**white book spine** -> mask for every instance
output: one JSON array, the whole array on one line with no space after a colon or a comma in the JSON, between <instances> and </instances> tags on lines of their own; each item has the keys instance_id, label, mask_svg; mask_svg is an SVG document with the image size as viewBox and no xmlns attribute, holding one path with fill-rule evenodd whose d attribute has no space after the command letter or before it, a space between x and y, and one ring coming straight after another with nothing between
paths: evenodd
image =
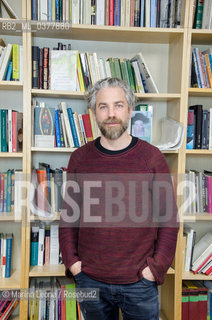
<instances>
[{"instance_id":1,"label":"white book spine","mask_svg":"<svg viewBox=\"0 0 212 320\"><path fill-rule=\"evenodd\" d=\"M126 0L122 0L121 3L121 26L125 26L125 16L126 2L125 4Z\"/></svg>"},{"instance_id":2,"label":"white book spine","mask_svg":"<svg viewBox=\"0 0 212 320\"><path fill-rule=\"evenodd\" d=\"M43 226L41 227L39 227L39 236L38 251L38 264L39 266L43 266L44 256L44 242L45 230Z\"/></svg>"},{"instance_id":3,"label":"white book spine","mask_svg":"<svg viewBox=\"0 0 212 320\"><path fill-rule=\"evenodd\" d=\"M144 93L145 92L144 89L140 74L138 65L137 61L133 61L132 63L133 69L134 67L135 76L137 84L138 89L140 93Z\"/></svg>"},{"instance_id":4,"label":"white book spine","mask_svg":"<svg viewBox=\"0 0 212 320\"><path fill-rule=\"evenodd\" d=\"M76 113L73 113L74 122L76 130L78 140L80 147L81 145L81 143L80 136L78 128L77 121L76 117L77 117Z\"/></svg>"},{"instance_id":5,"label":"white book spine","mask_svg":"<svg viewBox=\"0 0 212 320\"><path fill-rule=\"evenodd\" d=\"M96 73L97 79L97 81L101 79L99 67L99 64L96 52L94 52L93 55L94 65Z\"/></svg>"},{"instance_id":6,"label":"white book spine","mask_svg":"<svg viewBox=\"0 0 212 320\"><path fill-rule=\"evenodd\" d=\"M126 5L125 9L126 7L125 12L126 12L125 17L125 26L128 27L130 26L130 1L128 0L126 0L126 4L124 5Z\"/></svg>"},{"instance_id":7,"label":"white book spine","mask_svg":"<svg viewBox=\"0 0 212 320\"><path fill-rule=\"evenodd\" d=\"M59 242L58 233L59 231L58 226L59 228L58 224L51 224L50 229L50 262L51 266L52 264L54 265L59 263Z\"/></svg>"},{"instance_id":8,"label":"white book spine","mask_svg":"<svg viewBox=\"0 0 212 320\"><path fill-rule=\"evenodd\" d=\"M42 0L40 3L40 14L41 12L40 20L43 21L47 21L48 19L48 9L47 0Z\"/></svg>"},{"instance_id":9,"label":"white book spine","mask_svg":"<svg viewBox=\"0 0 212 320\"><path fill-rule=\"evenodd\" d=\"M150 27L150 0L146 0L145 5L145 23L146 21L145 26L146 27Z\"/></svg>"},{"instance_id":10,"label":"white book spine","mask_svg":"<svg viewBox=\"0 0 212 320\"><path fill-rule=\"evenodd\" d=\"M81 129L82 135L83 135L83 139L85 144L87 143L87 139L86 136L83 122L82 117L82 115L80 114L78 114L79 121Z\"/></svg>"},{"instance_id":11,"label":"white book spine","mask_svg":"<svg viewBox=\"0 0 212 320\"><path fill-rule=\"evenodd\" d=\"M111 77L111 73L109 61L105 61L106 70L107 74L107 77Z\"/></svg>"},{"instance_id":12,"label":"white book spine","mask_svg":"<svg viewBox=\"0 0 212 320\"><path fill-rule=\"evenodd\" d=\"M12 152L12 110L10 109L8 109L8 151L11 152Z\"/></svg>"},{"instance_id":13,"label":"white book spine","mask_svg":"<svg viewBox=\"0 0 212 320\"><path fill-rule=\"evenodd\" d=\"M91 0L86 0L85 3L85 24L89 24L90 26L91 22Z\"/></svg>"},{"instance_id":14,"label":"white book spine","mask_svg":"<svg viewBox=\"0 0 212 320\"><path fill-rule=\"evenodd\" d=\"M79 12L80 14L79 9L80 9L79 5L79 1L77 0L72 0L72 23L75 24L79 24Z\"/></svg>"},{"instance_id":15,"label":"white book spine","mask_svg":"<svg viewBox=\"0 0 212 320\"><path fill-rule=\"evenodd\" d=\"M104 0L96 0L96 24L99 25L104 25L105 11L105 5Z\"/></svg>"}]
</instances>

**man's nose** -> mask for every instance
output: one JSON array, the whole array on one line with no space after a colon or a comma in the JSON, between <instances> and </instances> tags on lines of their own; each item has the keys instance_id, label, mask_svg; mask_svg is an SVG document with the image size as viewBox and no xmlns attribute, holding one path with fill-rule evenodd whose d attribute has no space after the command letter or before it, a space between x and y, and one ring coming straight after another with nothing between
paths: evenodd
<instances>
[{"instance_id":1,"label":"man's nose","mask_svg":"<svg viewBox=\"0 0 212 320\"><path fill-rule=\"evenodd\" d=\"M112 106L108 108L108 117L112 117L111 118L115 116L115 110L113 106Z\"/></svg>"}]
</instances>

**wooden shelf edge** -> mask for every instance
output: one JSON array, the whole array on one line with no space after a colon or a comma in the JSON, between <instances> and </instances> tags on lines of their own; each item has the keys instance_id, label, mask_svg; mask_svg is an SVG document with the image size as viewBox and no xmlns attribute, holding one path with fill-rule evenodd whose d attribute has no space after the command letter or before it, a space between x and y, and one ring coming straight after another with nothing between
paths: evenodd
<instances>
[{"instance_id":1,"label":"wooden shelf edge","mask_svg":"<svg viewBox=\"0 0 212 320\"><path fill-rule=\"evenodd\" d=\"M189 222L196 221L211 221L212 219L212 214L208 213L199 213L195 214L185 214L182 218L182 219L184 222L189 221L187 222L191 221Z\"/></svg>"},{"instance_id":2,"label":"wooden shelf edge","mask_svg":"<svg viewBox=\"0 0 212 320\"><path fill-rule=\"evenodd\" d=\"M63 265L46 265L42 266L31 266L30 269L29 276L32 277L37 277L54 276L65 276L65 266Z\"/></svg>"},{"instance_id":3,"label":"wooden shelf edge","mask_svg":"<svg viewBox=\"0 0 212 320\"><path fill-rule=\"evenodd\" d=\"M171 267L170 267L167 272L168 275L173 274L175 274L175 270Z\"/></svg>"},{"instance_id":4,"label":"wooden shelf edge","mask_svg":"<svg viewBox=\"0 0 212 320\"><path fill-rule=\"evenodd\" d=\"M20 289L21 287L20 283L21 275L21 271L19 270L14 270L16 271L12 271L11 276L10 278L1 278L0 281L0 289Z\"/></svg>"},{"instance_id":5,"label":"wooden shelf edge","mask_svg":"<svg viewBox=\"0 0 212 320\"><path fill-rule=\"evenodd\" d=\"M68 153L72 152L78 148L56 148L58 147L52 148L42 148L32 147L31 150L33 152L61 152Z\"/></svg>"},{"instance_id":6,"label":"wooden shelf edge","mask_svg":"<svg viewBox=\"0 0 212 320\"><path fill-rule=\"evenodd\" d=\"M31 92L33 96L47 96L64 97L68 97L78 99L82 99L85 97L85 93L80 91L81 92L75 92L59 90L53 90L35 89L31 89ZM177 93L135 93L136 97L139 99L159 100L163 101L167 101L175 99L180 99L181 95Z\"/></svg>"},{"instance_id":7,"label":"wooden shelf edge","mask_svg":"<svg viewBox=\"0 0 212 320\"><path fill-rule=\"evenodd\" d=\"M186 149L185 153L187 154L198 155L212 155L212 150L204 149Z\"/></svg>"},{"instance_id":8,"label":"wooden shelf edge","mask_svg":"<svg viewBox=\"0 0 212 320\"><path fill-rule=\"evenodd\" d=\"M183 272L182 275L182 280L212 280L212 276L208 276L204 274L195 274L191 271L187 272Z\"/></svg>"},{"instance_id":9,"label":"wooden shelf edge","mask_svg":"<svg viewBox=\"0 0 212 320\"><path fill-rule=\"evenodd\" d=\"M23 82L19 81L0 81L0 89L7 90L22 90L23 86Z\"/></svg>"},{"instance_id":10,"label":"wooden shelf edge","mask_svg":"<svg viewBox=\"0 0 212 320\"><path fill-rule=\"evenodd\" d=\"M21 158L23 157L23 153L21 152L17 153L19 152L13 152L15 153L11 152L12 153L6 152L0 152L0 158Z\"/></svg>"}]
</instances>

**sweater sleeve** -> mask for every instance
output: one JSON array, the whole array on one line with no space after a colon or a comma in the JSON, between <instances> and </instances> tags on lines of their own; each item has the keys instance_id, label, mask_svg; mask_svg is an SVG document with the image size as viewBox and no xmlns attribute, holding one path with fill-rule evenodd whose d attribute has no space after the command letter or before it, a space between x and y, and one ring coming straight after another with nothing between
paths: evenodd
<instances>
[{"instance_id":1,"label":"sweater sleeve","mask_svg":"<svg viewBox=\"0 0 212 320\"><path fill-rule=\"evenodd\" d=\"M179 230L178 213L172 181L168 166L164 156L157 148L151 159L152 166L154 174L153 186L152 201L153 205L152 212L154 221L157 225L157 238L155 244L155 248L153 256L147 258L147 262L153 274L158 285L161 285L164 281L165 275L171 264L175 255L178 231Z\"/></svg>"},{"instance_id":2,"label":"sweater sleeve","mask_svg":"<svg viewBox=\"0 0 212 320\"><path fill-rule=\"evenodd\" d=\"M60 218L59 229L59 243L63 261L66 269L66 275L71 277L71 273L69 269L71 265L80 260L78 256L78 236L79 230L80 208L80 197L79 186L77 183L75 172L75 163L73 153L69 161L68 167L66 187L65 192L65 196L63 201L62 210Z\"/></svg>"}]
</instances>

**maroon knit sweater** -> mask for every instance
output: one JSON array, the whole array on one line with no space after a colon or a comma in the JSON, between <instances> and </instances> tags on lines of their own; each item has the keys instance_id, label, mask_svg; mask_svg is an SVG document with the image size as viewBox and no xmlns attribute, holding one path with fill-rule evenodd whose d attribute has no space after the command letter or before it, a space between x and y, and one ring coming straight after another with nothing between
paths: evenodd
<instances>
[{"instance_id":1,"label":"maroon knit sweater","mask_svg":"<svg viewBox=\"0 0 212 320\"><path fill-rule=\"evenodd\" d=\"M95 145L95 141L88 143L71 154L67 171L72 174L71 180L76 180L79 184L80 190L68 187L61 216L59 234L60 249L66 269L66 274L70 275L69 267L77 261L82 261L82 271L97 280L109 283L120 284L126 284L135 282L142 278L142 271L148 264L158 285L163 284L165 275L173 260L175 253L178 229L177 216L177 209L168 166L163 155L157 148L142 140L138 140L134 146L119 154L106 154L98 149ZM105 221L104 215L106 206L105 195L105 175L109 181L117 180L117 176L122 176L126 189L124 194L125 216L124 222L122 221L110 226ZM141 198L136 198L136 204L133 208L129 201L129 192L127 187L133 178L138 182L142 180L148 181L147 193L143 202L147 205L148 218L140 224L130 219L129 215L134 209L138 216L143 213L140 207L144 208ZM152 205L153 183L162 179L169 183L169 203L172 202L170 219L165 219L159 223L151 220L153 210L158 211L162 217L167 207L167 198L160 189L160 200L156 205ZM91 210L89 214L93 217L102 217L101 221L91 224L83 222L87 211L86 202L88 198L83 198L83 181L102 180L101 188L94 187L90 193L90 198L100 198L99 203L94 203L90 206ZM81 218L73 223L67 222L66 215L73 216L74 202L79 203ZM113 205L113 214L116 215L117 205ZM142 191L138 187L137 194Z\"/></svg>"}]
</instances>

